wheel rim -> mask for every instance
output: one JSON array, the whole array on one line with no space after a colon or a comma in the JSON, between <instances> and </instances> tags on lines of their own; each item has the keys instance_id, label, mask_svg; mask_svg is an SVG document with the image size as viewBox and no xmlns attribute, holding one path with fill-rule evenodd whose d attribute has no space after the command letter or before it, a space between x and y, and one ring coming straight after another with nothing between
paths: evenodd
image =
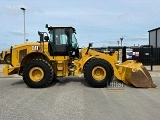
<instances>
[{"instance_id":1,"label":"wheel rim","mask_svg":"<svg viewBox=\"0 0 160 120\"><path fill-rule=\"evenodd\" d=\"M39 67L34 67L30 70L29 74L30 78L35 82L37 82L41 81L44 76L44 71Z\"/></svg>"},{"instance_id":2,"label":"wheel rim","mask_svg":"<svg viewBox=\"0 0 160 120\"><path fill-rule=\"evenodd\" d=\"M94 79L98 81L102 81L106 76L106 71L103 67L99 66L95 67L92 71L92 75Z\"/></svg>"}]
</instances>

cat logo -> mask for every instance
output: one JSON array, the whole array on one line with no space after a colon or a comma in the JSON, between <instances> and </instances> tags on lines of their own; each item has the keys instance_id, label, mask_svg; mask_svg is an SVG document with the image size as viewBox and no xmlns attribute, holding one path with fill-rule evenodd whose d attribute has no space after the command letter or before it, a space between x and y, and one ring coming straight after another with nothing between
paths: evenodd
<instances>
[{"instance_id":1,"label":"cat logo","mask_svg":"<svg viewBox=\"0 0 160 120\"><path fill-rule=\"evenodd\" d=\"M35 51L39 50L39 46L32 46L32 50Z\"/></svg>"}]
</instances>

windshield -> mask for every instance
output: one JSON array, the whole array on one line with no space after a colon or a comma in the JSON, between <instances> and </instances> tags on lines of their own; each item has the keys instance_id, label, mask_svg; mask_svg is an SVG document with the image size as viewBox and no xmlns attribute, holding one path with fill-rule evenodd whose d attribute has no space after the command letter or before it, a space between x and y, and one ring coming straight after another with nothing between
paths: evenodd
<instances>
[{"instance_id":1,"label":"windshield","mask_svg":"<svg viewBox=\"0 0 160 120\"><path fill-rule=\"evenodd\" d=\"M77 48L78 46L77 40L75 34L76 33L72 33L72 46L73 48Z\"/></svg>"},{"instance_id":2,"label":"windshield","mask_svg":"<svg viewBox=\"0 0 160 120\"><path fill-rule=\"evenodd\" d=\"M65 32L69 29L60 28L58 29L52 30L48 33L50 33L50 36L49 41L56 45L62 45L71 44L72 46L72 48L76 49L78 46L77 40L74 32L73 31L67 34L67 32Z\"/></svg>"},{"instance_id":3,"label":"windshield","mask_svg":"<svg viewBox=\"0 0 160 120\"><path fill-rule=\"evenodd\" d=\"M56 29L55 32L55 34L53 34L53 31L50 31L50 42L52 42L56 44L56 45L67 44L68 37L65 32L65 29Z\"/></svg>"}]
</instances>

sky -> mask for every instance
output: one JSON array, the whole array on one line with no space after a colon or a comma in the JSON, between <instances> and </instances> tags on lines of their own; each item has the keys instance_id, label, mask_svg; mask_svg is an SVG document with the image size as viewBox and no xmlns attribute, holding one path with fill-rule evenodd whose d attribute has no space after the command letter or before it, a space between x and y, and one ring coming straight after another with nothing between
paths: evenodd
<instances>
[{"instance_id":1,"label":"sky","mask_svg":"<svg viewBox=\"0 0 160 120\"><path fill-rule=\"evenodd\" d=\"M75 28L77 33L76 35L80 47L84 47L88 46L88 43L93 43L93 47L97 47L118 46L118 42L123 37L122 45L125 46L141 45L145 45L149 44L149 36L148 31L155 28L160 27L160 17L159 10L160 0L98 0L47 0L43 1L37 0L0 0L0 29L1 27L0 36L0 51L7 49L11 46L19 44L24 43L24 16L23 11L19 8L23 7L26 8L25 15L26 37L29 41L39 41L38 31L48 32L46 28L45 29L45 24L48 24L50 26L71 26Z\"/></svg>"}]
</instances>

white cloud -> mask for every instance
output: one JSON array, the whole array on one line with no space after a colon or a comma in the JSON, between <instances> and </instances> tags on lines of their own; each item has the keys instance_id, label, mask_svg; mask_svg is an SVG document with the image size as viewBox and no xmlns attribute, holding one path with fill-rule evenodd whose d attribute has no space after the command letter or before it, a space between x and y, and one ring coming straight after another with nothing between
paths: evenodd
<instances>
[{"instance_id":1,"label":"white cloud","mask_svg":"<svg viewBox=\"0 0 160 120\"><path fill-rule=\"evenodd\" d=\"M24 32L18 31L10 31L11 34L18 35L24 35ZM28 34L27 32L26 34Z\"/></svg>"},{"instance_id":2,"label":"white cloud","mask_svg":"<svg viewBox=\"0 0 160 120\"><path fill-rule=\"evenodd\" d=\"M134 37L129 37L123 38L130 41L133 40L131 41L136 40L148 40L149 42L149 38L148 34L143 35Z\"/></svg>"},{"instance_id":3,"label":"white cloud","mask_svg":"<svg viewBox=\"0 0 160 120\"><path fill-rule=\"evenodd\" d=\"M9 33L11 33L17 35L23 35L23 33L19 31L13 31Z\"/></svg>"}]
</instances>

